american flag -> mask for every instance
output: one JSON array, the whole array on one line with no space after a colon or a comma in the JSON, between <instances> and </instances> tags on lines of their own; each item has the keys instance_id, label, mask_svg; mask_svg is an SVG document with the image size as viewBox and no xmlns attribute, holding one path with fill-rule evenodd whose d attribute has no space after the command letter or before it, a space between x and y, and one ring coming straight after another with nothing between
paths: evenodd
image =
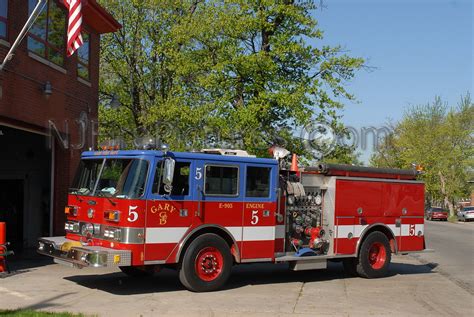
<instances>
[{"instance_id":1,"label":"american flag","mask_svg":"<svg viewBox=\"0 0 474 317\"><path fill-rule=\"evenodd\" d=\"M68 22L67 41L67 56L72 56L79 47L83 45L83 41L81 33L82 21L82 13L81 11L82 7L81 0L63 0L65 5L69 12Z\"/></svg>"}]
</instances>

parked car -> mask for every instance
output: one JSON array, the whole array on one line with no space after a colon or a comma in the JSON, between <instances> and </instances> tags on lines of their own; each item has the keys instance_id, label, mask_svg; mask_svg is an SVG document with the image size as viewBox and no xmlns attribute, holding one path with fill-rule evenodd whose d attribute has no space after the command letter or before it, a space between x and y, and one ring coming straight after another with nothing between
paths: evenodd
<instances>
[{"instance_id":1,"label":"parked car","mask_svg":"<svg viewBox=\"0 0 474 317\"><path fill-rule=\"evenodd\" d=\"M474 220L474 206L464 206L462 210L457 213L458 221L467 221Z\"/></svg>"},{"instance_id":2,"label":"parked car","mask_svg":"<svg viewBox=\"0 0 474 317\"><path fill-rule=\"evenodd\" d=\"M447 221L448 217L448 211L440 207L431 207L427 209L426 215L426 219L429 220L440 220Z\"/></svg>"}]
</instances>

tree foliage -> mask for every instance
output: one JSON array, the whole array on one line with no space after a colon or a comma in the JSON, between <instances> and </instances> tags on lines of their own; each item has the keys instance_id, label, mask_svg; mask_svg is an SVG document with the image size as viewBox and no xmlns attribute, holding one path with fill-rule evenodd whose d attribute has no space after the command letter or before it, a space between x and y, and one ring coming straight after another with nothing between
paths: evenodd
<instances>
[{"instance_id":1,"label":"tree foliage","mask_svg":"<svg viewBox=\"0 0 474 317\"><path fill-rule=\"evenodd\" d=\"M371 164L380 167L411 168L412 163L421 164L424 168L423 180L424 180L429 200L441 203L449 207L452 216L454 213L454 200L468 196L468 181L472 175L474 163L474 104L469 95L463 97L457 107L449 107L438 97L432 104L411 107L404 115L401 121L394 125L393 133L386 137L377 151L371 158Z\"/></svg>"},{"instance_id":2,"label":"tree foliage","mask_svg":"<svg viewBox=\"0 0 474 317\"><path fill-rule=\"evenodd\" d=\"M339 47L332 47L321 44L323 33L318 27L312 11L317 7L310 1L236 0L232 1L202 0L100 0L101 4L105 6L123 26L121 30L102 38L101 77L100 133L104 138L122 136L127 142L138 136L155 136L176 150L198 149L207 146L240 147L258 155L266 155L266 149L273 144L280 144L297 153L307 153L301 141L294 132L296 126L303 126L313 120L327 123L338 133L344 133L344 128L338 120L337 110L343 107L341 100L355 98L345 89L345 83L353 78L357 70L363 67L363 59L350 57ZM118 98L122 107L114 109L106 107L115 94ZM351 149L337 149L347 157ZM308 39L315 39L319 45L308 45Z\"/></svg>"}]
</instances>

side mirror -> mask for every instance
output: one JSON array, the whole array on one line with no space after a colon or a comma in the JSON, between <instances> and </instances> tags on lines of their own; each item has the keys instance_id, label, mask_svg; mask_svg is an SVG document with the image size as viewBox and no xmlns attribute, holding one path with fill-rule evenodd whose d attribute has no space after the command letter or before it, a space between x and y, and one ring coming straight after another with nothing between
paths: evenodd
<instances>
[{"instance_id":1,"label":"side mirror","mask_svg":"<svg viewBox=\"0 0 474 317\"><path fill-rule=\"evenodd\" d=\"M171 187L173 182L174 171L175 167L175 160L171 158L167 158L164 162L163 177L163 183L165 186L165 190L169 192L171 191Z\"/></svg>"}]
</instances>

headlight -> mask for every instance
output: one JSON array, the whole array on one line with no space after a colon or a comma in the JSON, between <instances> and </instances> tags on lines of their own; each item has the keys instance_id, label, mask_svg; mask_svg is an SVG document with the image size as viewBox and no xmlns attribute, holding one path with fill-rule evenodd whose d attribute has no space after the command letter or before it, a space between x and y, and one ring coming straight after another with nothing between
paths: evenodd
<instances>
[{"instance_id":1,"label":"headlight","mask_svg":"<svg viewBox=\"0 0 474 317\"><path fill-rule=\"evenodd\" d=\"M65 230L70 232L77 233L79 232L79 223L77 222L72 222L70 221L65 223Z\"/></svg>"},{"instance_id":2,"label":"headlight","mask_svg":"<svg viewBox=\"0 0 474 317\"><path fill-rule=\"evenodd\" d=\"M121 240L121 229L119 228L106 228L104 231L104 237L108 239L113 239L119 241Z\"/></svg>"},{"instance_id":3,"label":"headlight","mask_svg":"<svg viewBox=\"0 0 474 317\"><path fill-rule=\"evenodd\" d=\"M87 223L83 225L82 228L81 232L83 236L93 235L94 233L94 225L91 223Z\"/></svg>"}]
</instances>

